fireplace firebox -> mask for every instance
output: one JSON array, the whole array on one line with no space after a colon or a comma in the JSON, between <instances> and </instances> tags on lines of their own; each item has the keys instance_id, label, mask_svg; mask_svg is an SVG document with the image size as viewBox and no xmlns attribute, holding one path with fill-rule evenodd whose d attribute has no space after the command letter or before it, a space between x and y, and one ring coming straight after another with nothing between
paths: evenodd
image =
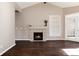
<instances>
[{"instance_id":1,"label":"fireplace firebox","mask_svg":"<svg viewBox=\"0 0 79 59\"><path fill-rule=\"evenodd\" d=\"M43 40L43 32L34 32L34 36L33 34L34 37L34 40Z\"/></svg>"}]
</instances>

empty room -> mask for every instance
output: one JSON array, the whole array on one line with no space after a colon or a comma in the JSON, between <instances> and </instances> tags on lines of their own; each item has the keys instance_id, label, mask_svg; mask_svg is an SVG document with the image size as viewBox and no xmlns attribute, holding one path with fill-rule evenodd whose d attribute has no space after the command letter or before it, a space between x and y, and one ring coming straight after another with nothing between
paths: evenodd
<instances>
[{"instance_id":1,"label":"empty room","mask_svg":"<svg viewBox=\"0 0 79 59\"><path fill-rule=\"evenodd\" d=\"M79 2L0 2L0 55L3 56L79 56Z\"/></svg>"}]
</instances>

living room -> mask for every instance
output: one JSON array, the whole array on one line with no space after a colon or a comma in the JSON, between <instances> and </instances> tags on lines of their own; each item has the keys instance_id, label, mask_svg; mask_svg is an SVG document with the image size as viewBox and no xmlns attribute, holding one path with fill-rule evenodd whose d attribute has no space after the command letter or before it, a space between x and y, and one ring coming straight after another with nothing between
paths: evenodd
<instances>
[{"instance_id":1,"label":"living room","mask_svg":"<svg viewBox=\"0 0 79 59\"><path fill-rule=\"evenodd\" d=\"M1 9L0 13L1 13L0 15L2 16L0 21L1 22L0 29L1 27L0 33L1 31L0 35L1 39L0 44L0 55L5 56L64 56L79 55L78 51L79 45L78 47L79 43L79 19L78 21L79 17L79 2L12 2L14 3L10 2L4 2L2 3L1 1L0 5L0 9Z\"/></svg>"}]
</instances>

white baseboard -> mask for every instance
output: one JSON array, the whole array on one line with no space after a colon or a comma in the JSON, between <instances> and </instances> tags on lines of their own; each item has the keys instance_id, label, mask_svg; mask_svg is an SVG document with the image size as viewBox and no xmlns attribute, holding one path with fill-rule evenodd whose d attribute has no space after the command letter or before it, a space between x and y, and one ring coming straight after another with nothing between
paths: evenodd
<instances>
[{"instance_id":1,"label":"white baseboard","mask_svg":"<svg viewBox=\"0 0 79 59\"><path fill-rule=\"evenodd\" d=\"M70 38L65 38L65 39L70 41L79 42L79 38L68 37Z\"/></svg>"},{"instance_id":2,"label":"white baseboard","mask_svg":"<svg viewBox=\"0 0 79 59\"><path fill-rule=\"evenodd\" d=\"M64 38L47 38L42 41L54 40L64 40ZM21 40L28 41L26 40L30 41L34 41L31 39L15 39L17 40Z\"/></svg>"},{"instance_id":3,"label":"white baseboard","mask_svg":"<svg viewBox=\"0 0 79 59\"><path fill-rule=\"evenodd\" d=\"M0 57L2 55L10 49L16 45L17 44L14 44L8 48L1 53L0 52Z\"/></svg>"},{"instance_id":4,"label":"white baseboard","mask_svg":"<svg viewBox=\"0 0 79 59\"><path fill-rule=\"evenodd\" d=\"M30 39L15 39L18 41L22 40L23 41L29 41L34 42L34 40ZM47 40L42 40L45 41Z\"/></svg>"},{"instance_id":5,"label":"white baseboard","mask_svg":"<svg viewBox=\"0 0 79 59\"><path fill-rule=\"evenodd\" d=\"M18 40L29 40L30 42L30 39L15 39Z\"/></svg>"},{"instance_id":6,"label":"white baseboard","mask_svg":"<svg viewBox=\"0 0 79 59\"><path fill-rule=\"evenodd\" d=\"M45 40L66 40L63 38L57 37L59 38L48 38Z\"/></svg>"}]
</instances>

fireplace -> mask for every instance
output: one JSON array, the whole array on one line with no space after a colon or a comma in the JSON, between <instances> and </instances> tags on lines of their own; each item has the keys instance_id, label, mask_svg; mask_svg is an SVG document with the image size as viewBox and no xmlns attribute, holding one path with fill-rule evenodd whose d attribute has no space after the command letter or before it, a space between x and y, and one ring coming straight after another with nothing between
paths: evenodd
<instances>
[{"instance_id":1,"label":"fireplace","mask_svg":"<svg viewBox=\"0 0 79 59\"><path fill-rule=\"evenodd\" d=\"M33 40L43 40L43 32L34 32L33 38L35 39Z\"/></svg>"}]
</instances>

